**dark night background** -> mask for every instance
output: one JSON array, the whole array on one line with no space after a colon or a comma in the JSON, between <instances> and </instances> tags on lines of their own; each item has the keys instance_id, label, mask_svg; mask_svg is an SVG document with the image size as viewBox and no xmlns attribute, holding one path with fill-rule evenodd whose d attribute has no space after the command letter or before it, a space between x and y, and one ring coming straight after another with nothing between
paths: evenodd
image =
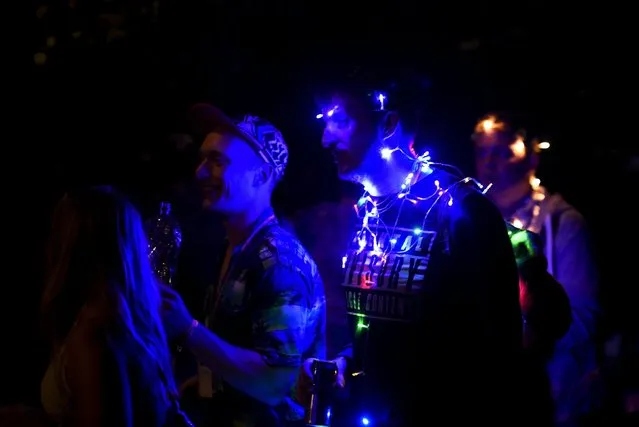
<instances>
[{"instance_id":1,"label":"dark night background","mask_svg":"<svg viewBox=\"0 0 639 427\"><path fill-rule=\"evenodd\" d=\"M401 75L409 70L429 85L423 97L435 156L472 174L472 149L469 137L476 120L491 109L523 111L533 132L551 142L551 149L542 157L541 180L553 191L559 191L589 219L597 241L604 277L603 285L611 328L628 327L630 306L636 311L638 281L629 266L637 259L630 234L634 232L637 165L637 143L624 112L633 101L625 83L627 31L619 20L624 11L605 12L596 5L567 6L556 2L422 2L402 0L375 3L360 1L329 2L224 0L94 1L73 0L66 2L36 1L32 70L31 123L22 130L27 137L32 181L37 181L37 193L17 210L24 248L13 252L25 276L20 279L12 309L27 307L17 329L14 314L9 314L9 336L15 337L6 372L24 383L13 389L14 400L25 394L39 350L31 358L23 356L37 341L32 339L40 279L38 272L41 243L48 227L48 214L61 189L72 183L106 180L122 184L147 209L159 200L170 184L191 171L187 158L174 152L166 136L183 129L182 114L193 101L212 101L230 113L254 112L271 120L281 129L291 149L290 167L276 202L284 213L338 196L339 185L329 160L321 152L319 140L321 127L314 118L313 85L327 75L358 66L384 74Z\"/></svg>"}]
</instances>

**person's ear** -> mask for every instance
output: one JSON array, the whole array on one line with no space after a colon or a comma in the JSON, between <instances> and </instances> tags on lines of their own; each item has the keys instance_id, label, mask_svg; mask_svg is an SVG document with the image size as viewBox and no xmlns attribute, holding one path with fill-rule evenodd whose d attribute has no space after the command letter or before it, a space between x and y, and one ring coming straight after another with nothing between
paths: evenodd
<instances>
[{"instance_id":1,"label":"person's ear","mask_svg":"<svg viewBox=\"0 0 639 427\"><path fill-rule=\"evenodd\" d=\"M399 114L394 111L388 111L384 117L382 121L382 134L384 140L391 138L397 131L399 126L400 121Z\"/></svg>"},{"instance_id":2,"label":"person's ear","mask_svg":"<svg viewBox=\"0 0 639 427\"><path fill-rule=\"evenodd\" d=\"M263 185L269 182L273 176L274 170L269 164L265 164L256 168L253 178L253 186L258 187Z\"/></svg>"}]
</instances>

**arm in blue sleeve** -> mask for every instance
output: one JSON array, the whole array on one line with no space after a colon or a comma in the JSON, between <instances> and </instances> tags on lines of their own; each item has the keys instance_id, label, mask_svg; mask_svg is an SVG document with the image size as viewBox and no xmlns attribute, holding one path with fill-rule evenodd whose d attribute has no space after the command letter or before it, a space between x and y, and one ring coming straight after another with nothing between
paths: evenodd
<instances>
[{"instance_id":1,"label":"arm in blue sleeve","mask_svg":"<svg viewBox=\"0 0 639 427\"><path fill-rule=\"evenodd\" d=\"M301 366L303 356L306 351L313 343L311 338L316 331L317 323L321 321L321 307L315 307L311 301L312 296L302 274L293 267L277 265L268 270L254 298L257 303L256 312L253 321L253 337L256 350L263 355L264 360L269 366L288 367L296 368Z\"/></svg>"},{"instance_id":2,"label":"arm in blue sleeve","mask_svg":"<svg viewBox=\"0 0 639 427\"><path fill-rule=\"evenodd\" d=\"M280 404L295 384L305 349L309 347L314 330L313 310L316 308L310 304L309 287L302 274L292 267L277 264L267 270L258 286L258 290L252 297L255 302L253 322L253 348L249 349L235 346L225 341L206 328L195 328L186 344L198 359L236 388L253 397L272 406Z\"/></svg>"}]
</instances>

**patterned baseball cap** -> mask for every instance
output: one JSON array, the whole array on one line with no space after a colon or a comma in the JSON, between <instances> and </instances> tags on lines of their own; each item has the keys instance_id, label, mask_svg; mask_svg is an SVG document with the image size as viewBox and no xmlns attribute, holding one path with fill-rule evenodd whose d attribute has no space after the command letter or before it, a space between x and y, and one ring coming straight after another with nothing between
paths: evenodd
<instances>
[{"instance_id":1,"label":"patterned baseball cap","mask_svg":"<svg viewBox=\"0 0 639 427\"><path fill-rule=\"evenodd\" d=\"M279 180L284 174L288 160L288 148L280 131L269 122L256 116L246 114L242 120L234 120L225 115L220 109L208 104L196 104L191 109L190 113L191 123L194 131L199 134L207 134L221 128L233 131L249 143L256 152L265 162L273 167Z\"/></svg>"}]
</instances>

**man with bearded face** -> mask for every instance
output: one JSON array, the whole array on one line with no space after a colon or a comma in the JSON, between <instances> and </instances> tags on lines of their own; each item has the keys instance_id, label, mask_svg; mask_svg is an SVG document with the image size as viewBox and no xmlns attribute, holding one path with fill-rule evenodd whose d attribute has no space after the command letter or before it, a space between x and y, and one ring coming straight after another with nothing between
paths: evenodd
<instances>
[{"instance_id":1,"label":"man with bearded face","mask_svg":"<svg viewBox=\"0 0 639 427\"><path fill-rule=\"evenodd\" d=\"M415 150L419 135L411 126L410 115L401 115L391 94L379 93L351 84L328 88L317 117L324 121L322 145L333 153L340 178L361 184L366 192L355 204L356 218L344 241L333 240L333 246L341 249L341 274L336 281L325 277L328 311L327 336L343 338L344 349L337 354L338 385L352 387L348 415L336 416L334 425L412 426L417 424L448 425L470 422L519 422L520 402L525 399L517 383L522 351L522 321L519 301L517 267L504 221L496 207L483 195L478 184L429 159L428 155ZM331 300L337 289L342 293L341 314ZM348 327L336 329L338 315L348 318Z\"/></svg>"},{"instance_id":2,"label":"man with bearded face","mask_svg":"<svg viewBox=\"0 0 639 427\"><path fill-rule=\"evenodd\" d=\"M472 139L475 145L475 160L478 177L483 184L493 184L487 195L497 206L505 219L516 227L538 233L542 240L543 253L548 262L547 270L564 288L569 298L572 312L572 323L570 329L556 345L554 352L546 366L555 403L556 425L567 426L579 425L579 419L596 409L599 394L597 376L596 340L600 311L598 299L598 274L584 217L558 194L551 194L541 186L535 176L538 163L538 152L550 145L526 135L525 131L514 125L515 121L506 115L488 114L477 123Z\"/></svg>"}]
</instances>

